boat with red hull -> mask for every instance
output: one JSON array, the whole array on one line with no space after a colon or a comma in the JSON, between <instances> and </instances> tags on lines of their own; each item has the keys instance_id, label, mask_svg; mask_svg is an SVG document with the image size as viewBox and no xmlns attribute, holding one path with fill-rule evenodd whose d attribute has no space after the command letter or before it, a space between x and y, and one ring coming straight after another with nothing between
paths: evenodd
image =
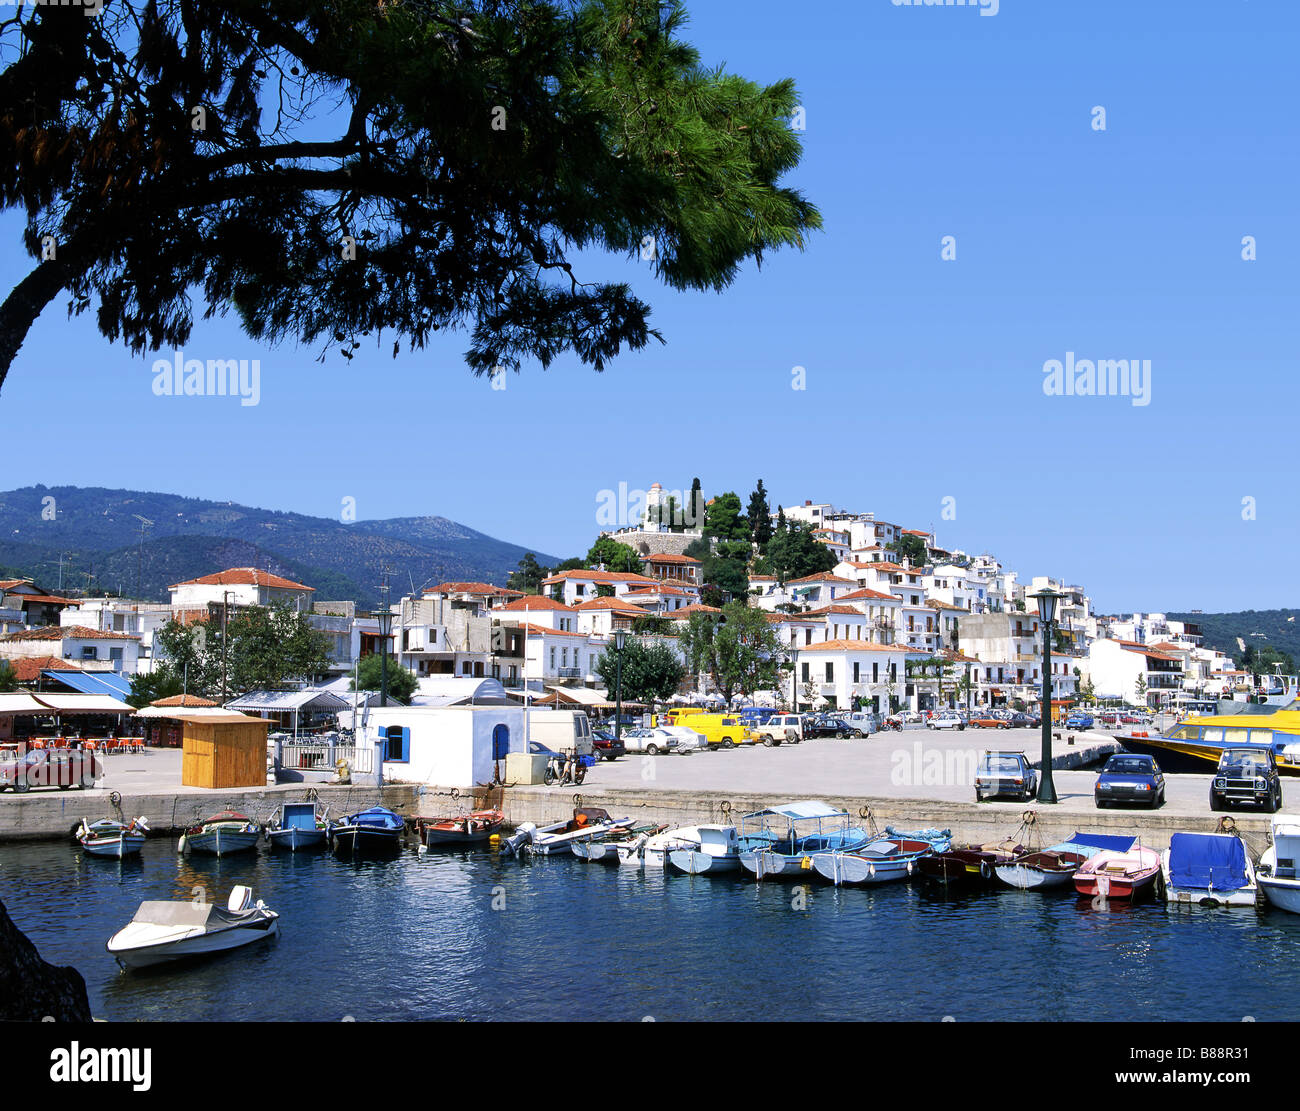
<instances>
[{"instance_id":1,"label":"boat with red hull","mask_svg":"<svg viewBox=\"0 0 1300 1111\"><path fill-rule=\"evenodd\" d=\"M492 835L499 832L504 822L504 813L495 809L485 809L451 817L420 818L416 820L416 827L421 839L427 847L479 844L489 841Z\"/></svg>"},{"instance_id":2,"label":"boat with red hull","mask_svg":"<svg viewBox=\"0 0 1300 1111\"><path fill-rule=\"evenodd\" d=\"M1161 869L1161 855L1155 850L1136 844L1128 850L1105 850L1096 854L1080 866L1074 877L1075 888L1082 895L1118 900L1134 901L1148 894L1154 894L1158 886Z\"/></svg>"}]
</instances>

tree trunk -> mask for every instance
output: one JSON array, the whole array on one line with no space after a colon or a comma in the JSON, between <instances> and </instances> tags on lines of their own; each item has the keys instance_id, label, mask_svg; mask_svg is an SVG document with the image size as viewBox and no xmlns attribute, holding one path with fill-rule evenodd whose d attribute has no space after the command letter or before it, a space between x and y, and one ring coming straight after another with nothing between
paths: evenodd
<instances>
[{"instance_id":1,"label":"tree trunk","mask_svg":"<svg viewBox=\"0 0 1300 1111\"><path fill-rule=\"evenodd\" d=\"M0 389L2 389L10 368L30 329L41 313L66 285L68 269L66 262L51 260L41 264L16 285L0 307Z\"/></svg>"}]
</instances>

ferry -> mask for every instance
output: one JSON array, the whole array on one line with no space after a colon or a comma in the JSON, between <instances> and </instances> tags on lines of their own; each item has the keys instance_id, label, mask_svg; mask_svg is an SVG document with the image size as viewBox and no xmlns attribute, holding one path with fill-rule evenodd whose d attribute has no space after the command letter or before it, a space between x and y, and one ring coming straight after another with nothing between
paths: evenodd
<instances>
[{"instance_id":1,"label":"ferry","mask_svg":"<svg viewBox=\"0 0 1300 1111\"><path fill-rule=\"evenodd\" d=\"M1149 735L1139 732L1116 737L1127 751L1153 756L1164 773L1206 773L1214 770L1224 749L1241 746L1270 747L1281 775L1300 776L1300 700L1293 700L1284 710L1262 705L1245 712L1189 717L1163 734Z\"/></svg>"}]
</instances>

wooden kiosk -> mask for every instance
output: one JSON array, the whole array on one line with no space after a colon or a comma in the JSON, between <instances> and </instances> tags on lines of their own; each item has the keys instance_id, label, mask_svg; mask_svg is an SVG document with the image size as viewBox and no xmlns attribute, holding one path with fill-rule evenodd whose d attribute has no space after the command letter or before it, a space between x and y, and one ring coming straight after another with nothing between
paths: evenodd
<instances>
[{"instance_id":1,"label":"wooden kiosk","mask_svg":"<svg viewBox=\"0 0 1300 1111\"><path fill-rule=\"evenodd\" d=\"M193 715L178 712L173 718L183 724L182 785L203 788L265 787L267 779L267 735L270 721L233 712Z\"/></svg>"}]
</instances>

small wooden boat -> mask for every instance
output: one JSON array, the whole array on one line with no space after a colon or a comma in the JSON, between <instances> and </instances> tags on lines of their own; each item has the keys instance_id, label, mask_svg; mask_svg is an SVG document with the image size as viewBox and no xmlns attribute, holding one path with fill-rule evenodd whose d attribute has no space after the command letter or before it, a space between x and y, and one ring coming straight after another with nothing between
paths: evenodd
<instances>
[{"instance_id":1,"label":"small wooden boat","mask_svg":"<svg viewBox=\"0 0 1300 1111\"><path fill-rule=\"evenodd\" d=\"M1171 903L1229 907L1252 907L1256 904L1257 887L1255 870L1240 838L1231 833L1192 833L1180 832L1172 835L1169 847L1162 856L1161 871L1166 900Z\"/></svg>"},{"instance_id":2,"label":"small wooden boat","mask_svg":"<svg viewBox=\"0 0 1300 1111\"><path fill-rule=\"evenodd\" d=\"M1075 873L1074 884L1079 894L1119 900L1139 899L1144 891L1153 890L1160 877L1161 857L1155 850L1136 844L1127 851L1103 850L1086 861Z\"/></svg>"},{"instance_id":3,"label":"small wooden boat","mask_svg":"<svg viewBox=\"0 0 1300 1111\"><path fill-rule=\"evenodd\" d=\"M102 819L88 825L83 821L76 834L76 840L86 852L96 856L118 858L139 853L145 842L149 827L144 817L139 817L126 824L113 819Z\"/></svg>"},{"instance_id":4,"label":"small wooden boat","mask_svg":"<svg viewBox=\"0 0 1300 1111\"><path fill-rule=\"evenodd\" d=\"M374 807L342 819L329 828L329 837L336 854L355 857L393 855L400 851L405 822L401 816L383 807Z\"/></svg>"},{"instance_id":5,"label":"small wooden boat","mask_svg":"<svg viewBox=\"0 0 1300 1111\"><path fill-rule=\"evenodd\" d=\"M310 802L284 803L277 814L266 826L266 836L272 848L299 851L325 847L328 836L328 824L324 815L317 815L316 803Z\"/></svg>"},{"instance_id":6,"label":"small wooden boat","mask_svg":"<svg viewBox=\"0 0 1300 1111\"><path fill-rule=\"evenodd\" d=\"M1300 820L1280 814L1272 820L1272 834L1273 844L1261 854L1257 875L1257 883L1269 903L1277 908L1291 913L1300 914L1300 875L1297 871L1297 862L1300 858Z\"/></svg>"},{"instance_id":7,"label":"small wooden boat","mask_svg":"<svg viewBox=\"0 0 1300 1111\"><path fill-rule=\"evenodd\" d=\"M211 955L264 940L278 933L278 914L259 901L254 905L249 887L235 886L225 907L190 900L142 902L130 923L111 937L105 947L125 969L135 969L186 958Z\"/></svg>"},{"instance_id":8,"label":"small wooden boat","mask_svg":"<svg viewBox=\"0 0 1300 1111\"><path fill-rule=\"evenodd\" d=\"M993 870L998 880L1009 886L1023 890L1049 890L1069 887L1077 870L1088 858L1082 854L1054 847L1046 850L1024 854L1010 860L993 864Z\"/></svg>"},{"instance_id":9,"label":"small wooden boat","mask_svg":"<svg viewBox=\"0 0 1300 1111\"><path fill-rule=\"evenodd\" d=\"M948 886L980 886L995 882L995 868L1025 854L1025 846L1003 842L979 846L953 849L927 857L918 864L918 871L925 879Z\"/></svg>"},{"instance_id":10,"label":"small wooden boat","mask_svg":"<svg viewBox=\"0 0 1300 1111\"><path fill-rule=\"evenodd\" d=\"M498 833L504 821L504 813L495 809L473 811L463 815L437 818L417 818L414 825L426 847L449 846L486 843L494 833Z\"/></svg>"},{"instance_id":11,"label":"small wooden boat","mask_svg":"<svg viewBox=\"0 0 1300 1111\"><path fill-rule=\"evenodd\" d=\"M186 830L178 842L178 851L185 853L195 852L222 856L255 849L261 833L261 827L256 821L241 813L225 810Z\"/></svg>"},{"instance_id":12,"label":"small wooden boat","mask_svg":"<svg viewBox=\"0 0 1300 1111\"><path fill-rule=\"evenodd\" d=\"M915 874L920 863L933 854L933 848L929 841L895 838L875 841L857 852L827 852L814 854L811 858L812 868L817 874L837 885L874 885L905 880Z\"/></svg>"}]
</instances>

